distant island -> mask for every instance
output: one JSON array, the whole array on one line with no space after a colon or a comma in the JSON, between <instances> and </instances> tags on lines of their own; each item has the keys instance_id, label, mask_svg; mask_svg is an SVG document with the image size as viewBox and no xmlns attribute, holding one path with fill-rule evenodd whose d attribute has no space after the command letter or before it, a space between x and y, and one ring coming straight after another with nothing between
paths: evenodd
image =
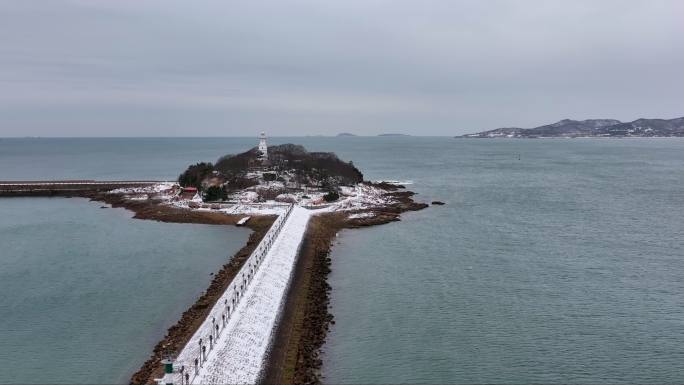
<instances>
[{"instance_id":1,"label":"distant island","mask_svg":"<svg viewBox=\"0 0 684 385\"><path fill-rule=\"evenodd\" d=\"M376 136L381 137L405 137L412 136L408 134L396 133L383 133ZM344 133L339 133L335 136L337 137L354 137L361 136L351 133L343 132ZM367 135L360 135L363 136L369 136Z\"/></svg>"},{"instance_id":2,"label":"distant island","mask_svg":"<svg viewBox=\"0 0 684 385\"><path fill-rule=\"evenodd\" d=\"M563 137L567 138L588 137L614 137L618 138L629 137L684 137L684 117L672 119L640 119L630 122L623 122L613 119L589 119L580 121L576 120L565 119L555 123L532 128L505 127L477 133L457 136L461 138L544 138Z\"/></svg>"}]
</instances>

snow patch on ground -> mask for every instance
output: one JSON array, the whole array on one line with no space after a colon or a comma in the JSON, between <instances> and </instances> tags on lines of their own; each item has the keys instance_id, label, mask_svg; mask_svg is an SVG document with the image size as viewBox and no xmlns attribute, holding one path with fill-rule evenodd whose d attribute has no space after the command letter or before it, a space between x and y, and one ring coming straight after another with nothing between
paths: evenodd
<instances>
[{"instance_id":1,"label":"snow patch on ground","mask_svg":"<svg viewBox=\"0 0 684 385\"><path fill-rule=\"evenodd\" d=\"M237 201L242 202L246 202L250 203L252 202L256 202L258 198L258 193L255 191L241 191L234 196Z\"/></svg>"},{"instance_id":2,"label":"snow patch on ground","mask_svg":"<svg viewBox=\"0 0 684 385\"><path fill-rule=\"evenodd\" d=\"M178 184L174 182L162 182L157 184L147 186L135 187L118 188L110 191L110 193L115 194L149 194L160 193L172 190Z\"/></svg>"},{"instance_id":3,"label":"snow patch on ground","mask_svg":"<svg viewBox=\"0 0 684 385\"><path fill-rule=\"evenodd\" d=\"M388 205L394 203L393 198L385 196L386 191L373 186L363 184L359 184L353 187L345 187L341 189L342 196L339 200L330 204L326 209L328 211L341 211L364 210L383 207Z\"/></svg>"},{"instance_id":4,"label":"snow patch on ground","mask_svg":"<svg viewBox=\"0 0 684 385\"><path fill-rule=\"evenodd\" d=\"M379 181L375 181L375 183L384 183L392 185L400 186L401 185L412 185L413 183L414 182L409 180L407 181L387 180L377 180Z\"/></svg>"},{"instance_id":5,"label":"snow patch on ground","mask_svg":"<svg viewBox=\"0 0 684 385\"><path fill-rule=\"evenodd\" d=\"M267 203L261 204L236 204L227 208L220 209L221 212L228 214L238 214L261 215L280 215L286 210L287 206L282 204L272 203Z\"/></svg>"},{"instance_id":6,"label":"snow patch on ground","mask_svg":"<svg viewBox=\"0 0 684 385\"><path fill-rule=\"evenodd\" d=\"M340 198L334 202L326 202L324 198L326 192L316 188L293 189L275 196L275 200L262 200L256 189L282 188L282 183L277 181L251 189L247 189L236 192L229 196L230 201L210 203L204 202L198 193L191 199L183 198L181 186L174 182L164 182L148 186L139 187L121 188L110 191L110 193L125 194L127 199L141 201L148 199L156 199L166 204L185 209L205 211L214 210L233 215L280 215L290 203L314 210L322 210L326 212L339 211L358 211L384 207L395 203L394 199L386 195L387 191L372 185L362 183L352 186L339 186ZM408 184L412 182L389 181L384 183Z\"/></svg>"},{"instance_id":7,"label":"snow patch on ground","mask_svg":"<svg viewBox=\"0 0 684 385\"><path fill-rule=\"evenodd\" d=\"M348 219L357 219L373 217L375 216L375 214L371 212L360 212L362 213L357 213L349 215Z\"/></svg>"},{"instance_id":8,"label":"snow patch on ground","mask_svg":"<svg viewBox=\"0 0 684 385\"><path fill-rule=\"evenodd\" d=\"M288 192L277 195L274 200L260 201L259 195L256 191L244 190L235 193L230 196L231 200L225 202L207 203L203 202L199 193L191 199L182 199L181 188L175 183L167 182L145 187L123 188L114 190L110 192L125 194L130 200L160 199L162 203L185 209L205 211L214 210L233 215L280 215L291 202L310 209L321 209L327 212L336 211L356 211L383 207L393 203L393 198L386 196L387 191L371 185L361 184L339 187L340 199L334 202L326 202L323 197L327 193L323 191L310 189Z\"/></svg>"}]
</instances>

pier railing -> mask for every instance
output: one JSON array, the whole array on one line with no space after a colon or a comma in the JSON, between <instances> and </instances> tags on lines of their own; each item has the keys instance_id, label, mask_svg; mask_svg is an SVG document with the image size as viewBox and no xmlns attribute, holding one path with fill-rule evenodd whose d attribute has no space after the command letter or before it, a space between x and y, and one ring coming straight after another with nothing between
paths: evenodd
<instances>
[{"instance_id":1,"label":"pier railing","mask_svg":"<svg viewBox=\"0 0 684 385\"><path fill-rule=\"evenodd\" d=\"M179 381L174 381L175 384L186 385L192 383L223 333L228 324L230 319L264 260L295 206L290 203L283 214L279 215L258 245L237 273L225 291L213 307L207 317L179 354L174 365L174 373Z\"/></svg>"}]
</instances>

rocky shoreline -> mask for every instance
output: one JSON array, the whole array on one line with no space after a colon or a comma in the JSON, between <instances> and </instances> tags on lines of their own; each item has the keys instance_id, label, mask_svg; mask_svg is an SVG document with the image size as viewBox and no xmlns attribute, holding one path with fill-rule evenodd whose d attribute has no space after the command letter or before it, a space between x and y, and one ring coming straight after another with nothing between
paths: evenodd
<instances>
[{"instance_id":1,"label":"rocky shoreline","mask_svg":"<svg viewBox=\"0 0 684 385\"><path fill-rule=\"evenodd\" d=\"M277 329L272 349L261 380L262 384L322 384L320 349L324 345L330 325L334 323L334 316L329 311L330 292L331 288L327 281L331 263L330 254L332 244L340 230L384 224L400 220L400 215L407 211L418 211L429 206L424 203L417 203L411 198L416 194L409 191L399 191L404 186L384 185L375 185L388 190L387 195L395 198L396 203L380 208L370 209L374 216L350 218L348 214L336 212L316 216L312 219L306 232L291 285L288 293L286 305Z\"/></svg>"}]
</instances>

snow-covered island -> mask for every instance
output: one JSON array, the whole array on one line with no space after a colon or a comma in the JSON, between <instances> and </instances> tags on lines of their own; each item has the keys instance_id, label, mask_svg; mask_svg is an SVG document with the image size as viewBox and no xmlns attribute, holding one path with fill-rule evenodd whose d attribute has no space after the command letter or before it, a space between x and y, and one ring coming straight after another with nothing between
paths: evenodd
<instances>
[{"instance_id":1,"label":"snow-covered island","mask_svg":"<svg viewBox=\"0 0 684 385\"><path fill-rule=\"evenodd\" d=\"M413 194L397 181L374 182L364 181L363 174L350 162L341 161L334 153L310 152L300 145L290 144L268 146L263 133L257 146L240 154L224 156L214 163L200 163L189 166L175 181L86 193L81 195L134 211L137 218L167 221L244 225L255 231L247 244L215 275L211 285L156 346L151 357L131 379L132 384L172 383L176 384L223 383L320 383L318 355L333 316L327 310L329 287L326 282L330 261L330 246L340 229L381 224L398 220L402 212L426 208L427 204L413 202Z\"/></svg>"},{"instance_id":2,"label":"snow-covered island","mask_svg":"<svg viewBox=\"0 0 684 385\"><path fill-rule=\"evenodd\" d=\"M300 145L290 144L266 146L264 136L259 145L241 154L224 156L215 163L199 163L188 167L179 177L177 182L166 182L150 186L121 188L109 192L129 201L152 201L157 204L192 210L217 212L236 215L278 215L292 204L322 213L329 212L347 213L349 219L371 218L377 215L386 218L388 213L423 208L424 204L418 204L409 199L412 193L403 191L404 187L399 181L375 182L364 181L362 173L350 162L341 161L334 153L310 152Z\"/></svg>"}]
</instances>

